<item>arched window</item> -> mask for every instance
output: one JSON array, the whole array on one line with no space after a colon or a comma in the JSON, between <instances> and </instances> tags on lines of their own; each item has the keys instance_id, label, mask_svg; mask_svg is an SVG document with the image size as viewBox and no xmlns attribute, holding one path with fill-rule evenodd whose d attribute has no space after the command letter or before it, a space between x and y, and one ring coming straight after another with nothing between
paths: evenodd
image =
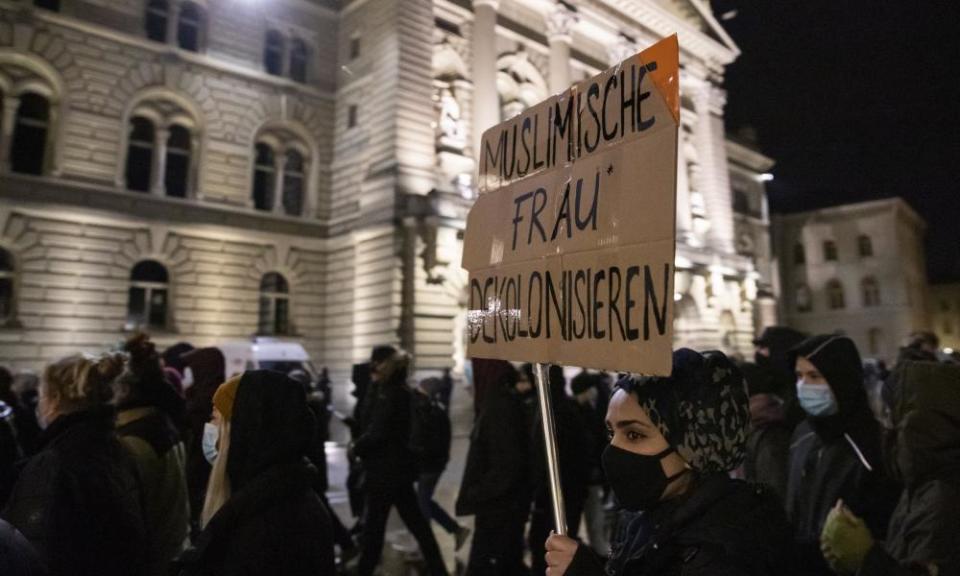
<instances>
[{"instance_id":1,"label":"arched window","mask_svg":"<svg viewBox=\"0 0 960 576\"><path fill-rule=\"evenodd\" d=\"M165 188L167 196L182 198L187 196L190 167L191 141L190 131L185 127L178 125L172 125L169 130L166 157L166 171L164 177Z\"/></svg>"},{"instance_id":2,"label":"arched window","mask_svg":"<svg viewBox=\"0 0 960 576\"><path fill-rule=\"evenodd\" d=\"M283 192L282 202L285 214L293 216L298 216L302 215L304 191L304 172L305 166L304 159L300 152L292 149L287 151L284 169Z\"/></svg>"},{"instance_id":3,"label":"arched window","mask_svg":"<svg viewBox=\"0 0 960 576\"><path fill-rule=\"evenodd\" d=\"M138 191L148 192L151 186L152 166L154 150L155 131L153 123L148 119L141 117L135 117L131 119L129 131L129 138L125 176L127 189Z\"/></svg>"},{"instance_id":4,"label":"arched window","mask_svg":"<svg viewBox=\"0 0 960 576\"><path fill-rule=\"evenodd\" d=\"M49 103L46 98L35 93L25 93L20 98L10 155L10 165L12 171L21 173L39 175L44 172L47 137L49 126Z\"/></svg>"},{"instance_id":5,"label":"arched window","mask_svg":"<svg viewBox=\"0 0 960 576\"><path fill-rule=\"evenodd\" d=\"M300 39L293 39L291 43L290 58L290 78L297 82L306 83L307 79L308 48L305 42Z\"/></svg>"},{"instance_id":6,"label":"arched window","mask_svg":"<svg viewBox=\"0 0 960 576\"><path fill-rule=\"evenodd\" d=\"M12 319L14 315L15 294L14 291L14 278L15 268L12 254L0 247L0 324Z\"/></svg>"},{"instance_id":7,"label":"arched window","mask_svg":"<svg viewBox=\"0 0 960 576\"><path fill-rule=\"evenodd\" d=\"M279 76L283 75L283 68L285 41L283 35L279 32L275 30L269 30L266 34L266 38L264 56L264 66L267 73L272 75Z\"/></svg>"},{"instance_id":8,"label":"arched window","mask_svg":"<svg viewBox=\"0 0 960 576\"><path fill-rule=\"evenodd\" d=\"M833 310L841 309L845 308L845 301L843 288L838 280L834 279L827 283L827 291L829 307Z\"/></svg>"},{"instance_id":9,"label":"arched window","mask_svg":"<svg viewBox=\"0 0 960 576\"><path fill-rule=\"evenodd\" d=\"M166 42L169 16L169 5L167 0L150 0L147 5L145 17L145 31L148 39L159 42Z\"/></svg>"},{"instance_id":10,"label":"arched window","mask_svg":"<svg viewBox=\"0 0 960 576\"><path fill-rule=\"evenodd\" d=\"M57 12L59 12L60 8L60 0L34 0L34 5L37 7Z\"/></svg>"},{"instance_id":11,"label":"arched window","mask_svg":"<svg viewBox=\"0 0 960 576\"><path fill-rule=\"evenodd\" d=\"M127 320L126 329L130 330L138 328L166 328L168 323L168 274L166 268L158 262L151 260L145 260L136 264L131 272L127 311Z\"/></svg>"},{"instance_id":12,"label":"arched window","mask_svg":"<svg viewBox=\"0 0 960 576\"><path fill-rule=\"evenodd\" d=\"M177 31L177 42L179 47L189 51L198 52L200 48L200 43L202 19L202 14L200 8L195 4L191 2L184 2L180 7L179 17Z\"/></svg>"},{"instance_id":13,"label":"arched window","mask_svg":"<svg viewBox=\"0 0 960 576\"><path fill-rule=\"evenodd\" d=\"M793 250L793 259L795 265L800 265L805 264L805 252L804 245L798 242L794 245Z\"/></svg>"},{"instance_id":14,"label":"arched window","mask_svg":"<svg viewBox=\"0 0 960 576\"><path fill-rule=\"evenodd\" d=\"M260 286L260 297L258 333L264 335L286 335L290 333L289 316L289 287L285 278L276 272L266 273L262 278Z\"/></svg>"},{"instance_id":15,"label":"arched window","mask_svg":"<svg viewBox=\"0 0 960 576\"><path fill-rule=\"evenodd\" d=\"M810 290L805 284L799 284L795 290L795 307L798 312L808 312L812 310L812 298Z\"/></svg>"},{"instance_id":16,"label":"arched window","mask_svg":"<svg viewBox=\"0 0 960 576\"><path fill-rule=\"evenodd\" d=\"M871 277L863 278L862 285L862 289L863 307L874 307L880 305L880 300L879 285L875 278Z\"/></svg>"},{"instance_id":17,"label":"arched window","mask_svg":"<svg viewBox=\"0 0 960 576\"><path fill-rule=\"evenodd\" d=\"M828 240L823 242L823 252L825 261L836 261L838 257L837 254L837 250L835 242L831 240Z\"/></svg>"},{"instance_id":18,"label":"arched window","mask_svg":"<svg viewBox=\"0 0 960 576\"><path fill-rule=\"evenodd\" d=\"M873 256L873 251L872 242L870 237L866 235L860 235L858 238L858 250L860 257L864 258Z\"/></svg>"},{"instance_id":19,"label":"arched window","mask_svg":"<svg viewBox=\"0 0 960 576\"><path fill-rule=\"evenodd\" d=\"M272 147L265 143L257 143L256 148L253 181L253 199L255 209L263 211L273 211L273 190L275 183L275 155Z\"/></svg>"}]
</instances>

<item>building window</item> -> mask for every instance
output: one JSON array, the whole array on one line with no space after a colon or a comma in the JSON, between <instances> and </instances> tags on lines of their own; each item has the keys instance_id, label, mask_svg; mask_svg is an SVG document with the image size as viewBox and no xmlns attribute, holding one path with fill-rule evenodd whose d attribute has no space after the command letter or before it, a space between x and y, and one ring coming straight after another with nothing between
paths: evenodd
<instances>
[{"instance_id":1,"label":"building window","mask_svg":"<svg viewBox=\"0 0 960 576\"><path fill-rule=\"evenodd\" d=\"M272 147L264 143L257 143L255 151L255 162L253 180L253 199L255 209L263 211L273 211L273 190L275 179L275 155Z\"/></svg>"},{"instance_id":2,"label":"building window","mask_svg":"<svg viewBox=\"0 0 960 576\"><path fill-rule=\"evenodd\" d=\"M827 292L830 309L835 310L845 308L845 301L843 288L839 281L834 279L828 282L827 287Z\"/></svg>"},{"instance_id":3,"label":"building window","mask_svg":"<svg viewBox=\"0 0 960 576\"><path fill-rule=\"evenodd\" d=\"M264 54L264 66L267 73L272 75L279 76L283 75L284 45L284 38L282 34L275 30L269 30L266 35L265 49Z\"/></svg>"},{"instance_id":4,"label":"building window","mask_svg":"<svg viewBox=\"0 0 960 576\"><path fill-rule=\"evenodd\" d=\"M136 264L132 271L128 300L126 329L131 330L139 328L151 328L166 329L168 322L168 274L166 268L158 262L151 260L145 260Z\"/></svg>"},{"instance_id":5,"label":"building window","mask_svg":"<svg viewBox=\"0 0 960 576\"><path fill-rule=\"evenodd\" d=\"M823 244L824 261L837 261L837 250L835 242L831 240L826 240Z\"/></svg>"},{"instance_id":6,"label":"building window","mask_svg":"<svg viewBox=\"0 0 960 576\"><path fill-rule=\"evenodd\" d=\"M200 8L195 4L191 2L184 2L180 7L179 17L177 31L177 42L179 47L185 50L194 52L198 52L200 48L200 43L202 16Z\"/></svg>"},{"instance_id":7,"label":"building window","mask_svg":"<svg viewBox=\"0 0 960 576\"><path fill-rule=\"evenodd\" d=\"M873 307L880 305L879 285L875 278L869 277L864 279L862 283L863 301L864 307Z\"/></svg>"},{"instance_id":8,"label":"building window","mask_svg":"<svg viewBox=\"0 0 960 576\"><path fill-rule=\"evenodd\" d=\"M733 192L733 207L735 212L742 214L750 214L750 202L747 193L742 190L734 189Z\"/></svg>"},{"instance_id":9,"label":"building window","mask_svg":"<svg viewBox=\"0 0 960 576\"><path fill-rule=\"evenodd\" d=\"M798 312L810 312L812 309L812 298L810 290L806 285L802 284L797 286L795 293L795 307Z\"/></svg>"},{"instance_id":10,"label":"building window","mask_svg":"<svg viewBox=\"0 0 960 576\"><path fill-rule=\"evenodd\" d=\"M805 264L805 250L803 244L798 242L794 245L793 250L793 259L795 265L800 265Z\"/></svg>"},{"instance_id":11,"label":"building window","mask_svg":"<svg viewBox=\"0 0 960 576\"><path fill-rule=\"evenodd\" d=\"M304 176L305 162L302 154L295 150L287 150L284 168L283 191L282 203L285 214L293 216L301 216L303 208L304 186Z\"/></svg>"},{"instance_id":12,"label":"building window","mask_svg":"<svg viewBox=\"0 0 960 576\"><path fill-rule=\"evenodd\" d=\"M10 165L12 171L21 173L39 175L44 171L46 147L49 124L49 103L47 99L35 93L26 93L21 96L16 119L10 156Z\"/></svg>"},{"instance_id":13,"label":"building window","mask_svg":"<svg viewBox=\"0 0 960 576\"><path fill-rule=\"evenodd\" d=\"M166 196L185 198L187 194L190 168L191 136L188 129L179 125L170 126L166 152L166 171L164 177Z\"/></svg>"},{"instance_id":14,"label":"building window","mask_svg":"<svg viewBox=\"0 0 960 576\"><path fill-rule=\"evenodd\" d=\"M870 328L868 331L868 345L869 353L874 356L880 353L882 345L883 334L881 328Z\"/></svg>"},{"instance_id":15,"label":"building window","mask_svg":"<svg viewBox=\"0 0 960 576\"><path fill-rule=\"evenodd\" d=\"M148 119L141 117L135 117L131 119L129 131L129 140L125 175L127 189L146 192L150 191L154 149L155 131L153 123Z\"/></svg>"},{"instance_id":16,"label":"building window","mask_svg":"<svg viewBox=\"0 0 960 576\"><path fill-rule=\"evenodd\" d=\"M265 335L286 335L290 333L289 318L289 287L285 278L280 274L271 272L266 274L262 277L260 288L260 297L258 333Z\"/></svg>"},{"instance_id":17,"label":"building window","mask_svg":"<svg viewBox=\"0 0 960 576\"><path fill-rule=\"evenodd\" d=\"M8 321L12 319L14 315L15 294L14 293L14 278L15 268L12 254L4 249L0 248L0 323Z\"/></svg>"},{"instance_id":18,"label":"building window","mask_svg":"<svg viewBox=\"0 0 960 576\"><path fill-rule=\"evenodd\" d=\"M60 8L60 0L34 0L34 5L37 7L52 11L59 12Z\"/></svg>"},{"instance_id":19,"label":"building window","mask_svg":"<svg viewBox=\"0 0 960 576\"><path fill-rule=\"evenodd\" d=\"M349 44L349 59L353 60L359 57L361 51L360 36L351 36Z\"/></svg>"},{"instance_id":20,"label":"building window","mask_svg":"<svg viewBox=\"0 0 960 576\"><path fill-rule=\"evenodd\" d=\"M861 258L869 257L873 256L873 251L872 242L870 237L866 235L860 235L858 238L858 251Z\"/></svg>"},{"instance_id":21,"label":"building window","mask_svg":"<svg viewBox=\"0 0 960 576\"><path fill-rule=\"evenodd\" d=\"M167 0L150 0L147 6L145 17L145 30L148 39L159 42L166 42L169 14L169 4Z\"/></svg>"},{"instance_id":22,"label":"building window","mask_svg":"<svg viewBox=\"0 0 960 576\"><path fill-rule=\"evenodd\" d=\"M307 79L307 71L308 49L306 44L303 40L297 39L293 39L291 43L290 60L290 78L297 82L306 83Z\"/></svg>"},{"instance_id":23,"label":"building window","mask_svg":"<svg viewBox=\"0 0 960 576\"><path fill-rule=\"evenodd\" d=\"M357 119L358 109L357 105L350 105L348 109L348 128L354 128L357 124Z\"/></svg>"}]
</instances>

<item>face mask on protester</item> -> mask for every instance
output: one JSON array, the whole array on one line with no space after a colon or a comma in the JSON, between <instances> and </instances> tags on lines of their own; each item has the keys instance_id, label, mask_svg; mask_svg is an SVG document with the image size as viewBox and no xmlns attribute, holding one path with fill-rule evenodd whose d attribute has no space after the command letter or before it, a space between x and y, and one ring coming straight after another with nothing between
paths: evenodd
<instances>
[{"instance_id":1,"label":"face mask on protester","mask_svg":"<svg viewBox=\"0 0 960 576\"><path fill-rule=\"evenodd\" d=\"M621 507L631 511L642 510L649 510L657 504L669 484L687 472L686 469L670 477L666 476L660 461L674 451L672 447L654 455L639 454L608 444L602 455L602 464L607 479Z\"/></svg>"},{"instance_id":2,"label":"face mask on protester","mask_svg":"<svg viewBox=\"0 0 960 576\"><path fill-rule=\"evenodd\" d=\"M798 401L805 412L811 416L818 417L829 416L837 413L839 407L828 384L808 384L803 380L799 380L796 385L798 396Z\"/></svg>"},{"instance_id":3,"label":"face mask on protester","mask_svg":"<svg viewBox=\"0 0 960 576\"><path fill-rule=\"evenodd\" d=\"M205 459L212 465L218 456L218 450L217 445L219 438L219 428L214 424L208 421L204 426L202 441L202 448Z\"/></svg>"}]
</instances>

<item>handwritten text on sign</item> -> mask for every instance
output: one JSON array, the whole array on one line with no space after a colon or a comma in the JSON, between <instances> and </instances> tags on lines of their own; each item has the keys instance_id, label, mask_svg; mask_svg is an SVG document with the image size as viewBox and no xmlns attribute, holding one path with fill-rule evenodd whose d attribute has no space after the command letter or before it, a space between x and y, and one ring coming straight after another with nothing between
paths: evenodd
<instances>
[{"instance_id":1,"label":"handwritten text on sign","mask_svg":"<svg viewBox=\"0 0 960 576\"><path fill-rule=\"evenodd\" d=\"M677 38L671 37L613 68L562 93L487 131L483 136L480 169L481 196L468 216L463 265L470 273L469 355L663 374L669 373L672 336L674 226L678 113Z\"/></svg>"}]
</instances>

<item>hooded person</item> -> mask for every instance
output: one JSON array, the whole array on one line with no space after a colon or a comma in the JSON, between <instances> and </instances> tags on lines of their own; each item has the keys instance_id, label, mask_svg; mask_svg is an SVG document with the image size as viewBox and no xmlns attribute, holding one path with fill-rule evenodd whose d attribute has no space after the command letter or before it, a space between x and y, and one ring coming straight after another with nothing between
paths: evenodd
<instances>
[{"instance_id":1,"label":"hooded person","mask_svg":"<svg viewBox=\"0 0 960 576\"><path fill-rule=\"evenodd\" d=\"M905 361L898 365L892 377L900 384L890 412L898 435L892 455L893 467L905 486L890 522L885 543L876 540L862 520L841 506L831 511L821 535L821 547L832 568L839 573L855 573L861 576L899 576L941 574L960 574L960 549L957 545L957 536L960 532L960 443L960 367L927 362Z\"/></svg>"},{"instance_id":2,"label":"hooded person","mask_svg":"<svg viewBox=\"0 0 960 576\"><path fill-rule=\"evenodd\" d=\"M122 354L92 356L76 354L54 362L45 369L40 389L39 412L44 429L39 439L38 451L24 467L1 516L26 537L54 576L124 576L143 573L145 534L141 495L135 465L114 432L114 409L110 404L115 379L123 372L125 360Z\"/></svg>"},{"instance_id":3,"label":"hooded person","mask_svg":"<svg viewBox=\"0 0 960 576\"><path fill-rule=\"evenodd\" d=\"M378 346L373 349L371 357L371 385L364 398L357 424L360 435L351 442L349 449L350 456L358 459L364 474L363 492L364 496L361 548L357 572L359 576L371 576L381 558L386 526L390 510L395 507L401 518L418 543L430 576L446 576L447 572L439 548L428 521L422 514L414 488L417 470L409 442L411 437L412 393L406 382L410 359L407 354L390 346Z\"/></svg>"},{"instance_id":4,"label":"hooded person","mask_svg":"<svg viewBox=\"0 0 960 576\"><path fill-rule=\"evenodd\" d=\"M129 368L118 380L116 431L121 441L136 463L143 499L147 537L147 564L142 574L160 576L167 574L167 565L183 550L188 535L190 515L185 472L186 458L185 446L171 416L171 412L183 418L183 400L170 387L164 374L159 355L145 334L136 334L126 342L124 349L130 356Z\"/></svg>"},{"instance_id":5,"label":"hooded person","mask_svg":"<svg viewBox=\"0 0 960 576\"><path fill-rule=\"evenodd\" d=\"M316 471L305 457L311 442L314 424L302 386L277 372L256 369L232 378L218 387L212 401L212 419L205 428L204 450L214 461L201 517L203 528L193 547L185 552L176 563L181 576L207 575L228 576L254 574L313 575L334 573L334 556L330 520L313 487Z\"/></svg>"},{"instance_id":6,"label":"hooded person","mask_svg":"<svg viewBox=\"0 0 960 576\"><path fill-rule=\"evenodd\" d=\"M748 376L748 384L758 388L759 392L777 396L783 401L787 422L792 430L806 416L797 403L793 359L790 351L807 338L806 334L785 326L771 326L764 329L760 336L753 341L756 348L754 360L758 371Z\"/></svg>"},{"instance_id":7,"label":"hooded person","mask_svg":"<svg viewBox=\"0 0 960 576\"><path fill-rule=\"evenodd\" d=\"M175 370L182 379L187 365L184 355L190 351L194 350L194 346L186 342L178 342L165 349L162 355L163 367Z\"/></svg>"},{"instance_id":8,"label":"hooded person","mask_svg":"<svg viewBox=\"0 0 960 576\"><path fill-rule=\"evenodd\" d=\"M603 455L604 470L622 513L609 558L603 558L569 537L554 535L548 540L546 557L550 576L575 575L607 576L676 574L693 575L735 574L756 575L792 573L790 529L778 501L765 487L730 478L729 472L739 466L743 458L749 419L745 386L739 370L720 352L698 353L688 349L675 350L671 377L625 377L620 380L607 412L607 425L612 438Z\"/></svg>"},{"instance_id":9,"label":"hooded person","mask_svg":"<svg viewBox=\"0 0 960 576\"><path fill-rule=\"evenodd\" d=\"M748 436L742 476L748 481L767 485L774 491L781 501L785 502L789 464L790 443L794 427L788 422L786 402L781 396L769 371L753 363L743 363L740 367L747 382L751 420L751 427Z\"/></svg>"},{"instance_id":10,"label":"hooded person","mask_svg":"<svg viewBox=\"0 0 960 576\"><path fill-rule=\"evenodd\" d=\"M878 537L885 533L890 514L896 501L896 490L885 476L881 455L879 426L869 406L863 384L862 362L856 347L850 338L838 334L809 337L792 351L796 367L798 400L807 416L794 432L791 443L787 499L787 511L793 525L801 561L813 573L831 574L820 549L820 535L831 508L841 499L858 515L864 518L872 533Z\"/></svg>"},{"instance_id":11,"label":"hooded person","mask_svg":"<svg viewBox=\"0 0 960 576\"><path fill-rule=\"evenodd\" d=\"M204 495L211 466L204 456L202 445L204 426L208 422L212 408L212 398L219 385L225 381L225 359L219 348L197 348L180 356L184 363L184 370L189 372L192 383L185 391L188 428L188 436L186 440L187 454L187 465L186 472L191 511L191 523L193 534L199 527L199 519L204 501Z\"/></svg>"}]
</instances>

